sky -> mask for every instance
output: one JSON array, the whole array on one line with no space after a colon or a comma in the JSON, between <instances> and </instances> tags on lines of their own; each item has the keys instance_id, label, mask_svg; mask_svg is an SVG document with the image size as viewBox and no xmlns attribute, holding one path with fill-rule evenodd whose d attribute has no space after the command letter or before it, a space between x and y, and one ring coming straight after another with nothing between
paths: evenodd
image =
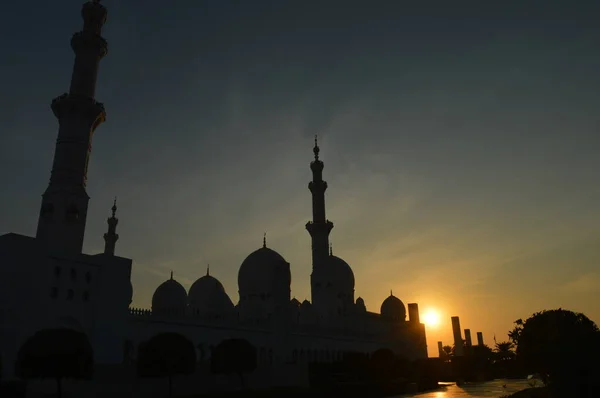
<instances>
[{"instance_id":1,"label":"sky","mask_svg":"<svg viewBox=\"0 0 600 398\"><path fill-rule=\"evenodd\" d=\"M149 308L154 289L171 273L187 288L209 268L236 303L238 268L247 255L261 246L264 231L268 246L282 254L292 267L292 296L310 299L311 249L304 225L311 217L309 182L314 134L319 135L327 192L327 217L336 224L330 236L334 252L352 265L356 278L356 297L363 297L368 310L376 312L391 290L405 303L418 302L422 313L431 308L442 314L442 325L427 330L430 355L437 355L437 340L451 344L450 316L460 315L461 327L483 332L486 343L493 345L492 336L504 341L513 321L541 310L561 307L581 312L600 323L600 25L599 1L419 1L292 1L104 0L110 16L102 34L109 42L109 55L100 64L97 99L105 104L108 120L95 131L88 175L89 210L84 251L101 253L113 196L118 196L118 255L133 259L134 306ZM0 63L0 180L4 189L0 199L0 233L35 234L41 196L48 183L58 125L49 102L68 89L73 60L69 37L81 27L80 0L34 1L3 4L0 40L4 60Z\"/></svg>"}]
</instances>

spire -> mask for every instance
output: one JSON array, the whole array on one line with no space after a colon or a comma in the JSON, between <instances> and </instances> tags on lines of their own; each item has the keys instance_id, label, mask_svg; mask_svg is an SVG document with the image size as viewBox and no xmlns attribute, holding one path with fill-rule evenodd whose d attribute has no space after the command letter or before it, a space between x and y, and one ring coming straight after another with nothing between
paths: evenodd
<instances>
[{"instance_id":1,"label":"spire","mask_svg":"<svg viewBox=\"0 0 600 398\"><path fill-rule=\"evenodd\" d=\"M268 247L266 245L266 237L267 233L265 232L264 231L263 240L263 248L264 248Z\"/></svg>"},{"instance_id":2,"label":"spire","mask_svg":"<svg viewBox=\"0 0 600 398\"><path fill-rule=\"evenodd\" d=\"M83 245L89 198L86 191L87 181L87 174L92 145L92 138L98 126L105 120L106 114L103 104L95 100L95 93L100 61L107 53L107 42L101 35L102 28L106 20L108 10L97 1L89 1L83 5L81 13L83 24L82 30L72 36L70 43L75 55L69 90L52 101L51 108L59 123L58 135L55 146L54 157L49 185L42 196L42 203L37 226L36 239L44 245L58 251L74 253L81 253Z\"/></svg>"},{"instance_id":3,"label":"spire","mask_svg":"<svg viewBox=\"0 0 600 398\"><path fill-rule=\"evenodd\" d=\"M115 197L112 208L111 209L112 213L111 217L107 219L108 227L108 232L104 234L105 245L104 254L109 255L114 255L116 243L120 237L116 232L116 228L118 224L118 220L116 217L117 206Z\"/></svg>"},{"instance_id":4,"label":"spire","mask_svg":"<svg viewBox=\"0 0 600 398\"><path fill-rule=\"evenodd\" d=\"M117 197L115 196L112 208L111 207L112 213L112 218L115 218L115 216L117 209Z\"/></svg>"},{"instance_id":5,"label":"spire","mask_svg":"<svg viewBox=\"0 0 600 398\"><path fill-rule=\"evenodd\" d=\"M315 135L314 142L314 146L313 150L315 162L319 160L319 155L320 149L318 145L318 137L319 136Z\"/></svg>"},{"instance_id":6,"label":"spire","mask_svg":"<svg viewBox=\"0 0 600 398\"><path fill-rule=\"evenodd\" d=\"M393 296L393 293L391 288L390 293L390 297Z\"/></svg>"},{"instance_id":7,"label":"spire","mask_svg":"<svg viewBox=\"0 0 600 398\"><path fill-rule=\"evenodd\" d=\"M210 276L210 266L208 263L207 267L206 276Z\"/></svg>"},{"instance_id":8,"label":"spire","mask_svg":"<svg viewBox=\"0 0 600 398\"><path fill-rule=\"evenodd\" d=\"M173 280L173 270L171 270L170 273L170 280Z\"/></svg>"}]
</instances>

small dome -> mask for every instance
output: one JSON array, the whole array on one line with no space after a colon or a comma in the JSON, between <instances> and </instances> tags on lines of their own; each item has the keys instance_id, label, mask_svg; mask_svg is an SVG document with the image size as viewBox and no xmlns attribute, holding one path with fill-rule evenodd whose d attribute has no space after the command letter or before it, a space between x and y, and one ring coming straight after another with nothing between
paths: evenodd
<instances>
[{"instance_id":1,"label":"small dome","mask_svg":"<svg viewBox=\"0 0 600 398\"><path fill-rule=\"evenodd\" d=\"M300 306L300 317L299 319L301 324L314 324L317 320L317 315L312 304L308 300L304 300Z\"/></svg>"},{"instance_id":2,"label":"small dome","mask_svg":"<svg viewBox=\"0 0 600 398\"><path fill-rule=\"evenodd\" d=\"M299 308L301 304L296 298L292 298L294 299L290 300L290 306L294 308Z\"/></svg>"},{"instance_id":3,"label":"small dome","mask_svg":"<svg viewBox=\"0 0 600 398\"><path fill-rule=\"evenodd\" d=\"M364 301L360 296L356 301L356 307L359 311L360 312L366 312L366 306Z\"/></svg>"},{"instance_id":4,"label":"small dome","mask_svg":"<svg viewBox=\"0 0 600 398\"><path fill-rule=\"evenodd\" d=\"M173 279L172 275L171 273L171 278L160 285L158 287L155 291L152 298L152 311L156 313L180 314L184 314L187 306L188 297L185 288L180 283Z\"/></svg>"},{"instance_id":5,"label":"small dome","mask_svg":"<svg viewBox=\"0 0 600 398\"><path fill-rule=\"evenodd\" d=\"M226 293L222 284L215 278L211 276L208 273L193 283L189 291L189 304L192 314L198 315L201 314L212 314L217 315L225 313L234 308L232 301Z\"/></svg>"},{"instance_id":6,"label":"small dome","mask_svg":"<svg viewBox=\"0 0 600 398\"><path fill-rule=\"evenodd\" d=\"M238 275L238 283L240 296L249 295L259 295L263 294L268 295L272 294L276 290L287 290L288 294L291 282L291 274L289 264L279 253L265 246L252 253L245 259L240 267Z\"/></svg>"},{"instance_id":7,"label":"small dome","mask_svg":"<svg viewBox=\"0 0 600 398\"><path fill-rule=\"evenodd\" d=\"M381 315L388 319L400 321L406 321L406 310L404 305L401 300L396 297L391 293L390 296L384 300L381 306Z\"/></svg>"}]
</instances>

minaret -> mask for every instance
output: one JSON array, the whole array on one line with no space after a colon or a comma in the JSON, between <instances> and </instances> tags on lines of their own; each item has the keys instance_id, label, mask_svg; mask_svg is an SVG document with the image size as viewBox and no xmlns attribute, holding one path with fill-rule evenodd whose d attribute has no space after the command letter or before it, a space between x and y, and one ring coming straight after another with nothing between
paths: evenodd
<instances>
[{"instance_id":1,"label":"minaret","mask_svg":"<svg viewBox=\"0 0 600 398\"><path fill-rule=\"evenodd\" d=\"M91 150L92 137L95 130L105 119L105 107L94 99L99 62L107 53L107 43L101 36L101 29L106 20L107 11L97 0L83 4L82 15L84 22L83 30L74 34L71 40L71 46L75 54L75 58L69 92L62 95L53 100L51 108L59 123L59 129L50 181L49 185L43 195L36 236L37 240L54 250L81 253L83 244L89 198L86 192L87 169Z\"/></svg>"},{"instance_id":2,"label":"minaret","mask_svg":"<svg viewBox=\"0 0 600 398\"><path fill-rule=\"evenodd\" d=\"M112 209L112 216L107 219L108 227L108 232L104 234L105 245L104 254L114 256L115 248L116 243L120 236L116 232L116 228L118 223L118 219L116 217L117 206L116 205L116 197Z\"/></svg>"},{"instance_id":3,"label":"minaret","mask_svg":"<svg viewBox=\"0 0 600 398\"><path fill-rule=\"evenodd\" d=\"M313 178L308 187L312 194L312 200L313 220L306 223L306 228L311 237L312 243L312 259L313 267L311 277L311 282L312 298L313 304L319 305L319 295L317 292L321 286L320 276L329 256L329 235L333 227L333 223L326 219L325 204L325 192L327 188L327 182L323 180L322 175L324 164L319 158L320 149L315 135L315 145L313 149L314 159L310 164L312 172Z\"/></svg>"}]
</instances>

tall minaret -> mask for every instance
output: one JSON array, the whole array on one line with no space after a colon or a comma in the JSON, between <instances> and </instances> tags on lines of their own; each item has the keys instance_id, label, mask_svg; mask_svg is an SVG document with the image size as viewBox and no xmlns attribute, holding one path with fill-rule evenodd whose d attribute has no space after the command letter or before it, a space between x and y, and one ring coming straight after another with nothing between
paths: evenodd
<instances>
[{"instance_id":1,"label":"tall minaret","mask_svg":"<svg viewBox=\"0 0 600 398\"><path fill-rule=\"evenodd\" d=\"M84 22L83 30L74 34L71 40L71 46L75 53L75 58L69 92L62 95L53 100L51 107L59 123L59 129L50 181L49 185L43 195L36 236L37 239L52 249L64 252L81 252L83 244L89 198L86 192L87 169L91 150L92 136L95 130L105 119L104 105L95 101L95 91L99 62L107 53L107 42L101 36L101 28L106 21L107 11L97 0L83 4L82 15Z\"/></svg>"},{"instance_id":2,"label":"tall minaret","mask_svg":"<svg viewBox=\"0 0 600 398\"><path fill-rule=\"evenodd\" d=\"M311 277L312 300L314 305L319 305L320 294L318 293L321 289L323 271L329 256L329 234L333 227L333 223L326 219L325 204L325 192L327 188L327 182L323 180L322 173L324 166L323 162L319 158L319 154L320 150L315 135L315 145L313 149L314 155L314 160L309 164L312 171L313 178L308 187L312 194L312 200L313 220L306 223L306 228L311 236L312 242L312 257L313 267Z\"/></svg>"},{"instance_id":3,"label":"tall minaret","mask_svg":"<svg viewBox=\"0 0 600 398\"><path fill-rule=\"evenodd\" d=\"M116 232L116 228L118 223L118 219L116 217L117 206L116 205L116 197L112 207L112 216L107 219L108 227L108 232L104 234L105 245L104 254L114 256L115 248L116 243L120 236Z\"/></svg>"}]
</instances>

